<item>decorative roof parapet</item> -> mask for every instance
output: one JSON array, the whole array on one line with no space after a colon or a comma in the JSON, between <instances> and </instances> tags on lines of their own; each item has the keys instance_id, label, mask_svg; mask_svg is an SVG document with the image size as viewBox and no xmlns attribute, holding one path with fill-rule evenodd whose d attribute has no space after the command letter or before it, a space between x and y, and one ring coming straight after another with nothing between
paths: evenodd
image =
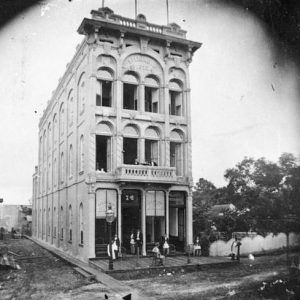
<instances>
[{"instance_id":1,"label":"decorative roof parapet","mask_svg":"<svg viewBox=\"0 0 300 300\"><path fill-rule=\"evenodd\" d=\"M127 27L140 29L157 33L175 36L175 37L186 38L186 31L181 29L181 27L175 23L168 24L163 26L147 22L146 18L143 14L139 14L136 19L127 18L116 14L108 7L104 7L97 10L92 10L91 13L93 20L99 20L115 24L121 25Z\"/></svg>"}]
</instances>

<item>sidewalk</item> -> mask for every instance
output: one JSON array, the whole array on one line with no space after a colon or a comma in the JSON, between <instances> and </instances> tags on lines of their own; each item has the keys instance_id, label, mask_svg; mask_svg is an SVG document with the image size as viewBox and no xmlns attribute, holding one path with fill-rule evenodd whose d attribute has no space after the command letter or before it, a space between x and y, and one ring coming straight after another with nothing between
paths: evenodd
<instances>
[{"instance_id":1,"label":"sidewalk","mask_svg":"<svg viewBox=\"0 0 300 300\"><path fill-rule=\"evenodd\" d=\"M119 281L104 273L89 266L88 264L67 255L62 251L48 245L46 245L28 236L24 236L28 239L32 241L50 252L54 255L60 257L61 259L79 267L88 273L95 275L96 280L101 283L105 285L108 289L116 294L116 299L123 299L124 296L131 294L132 296L131 300L137 300L141 299L150 300L155 300L155 297L147 297L138 290L130 287L123 282Z\"/></svg>"}]
</instances>

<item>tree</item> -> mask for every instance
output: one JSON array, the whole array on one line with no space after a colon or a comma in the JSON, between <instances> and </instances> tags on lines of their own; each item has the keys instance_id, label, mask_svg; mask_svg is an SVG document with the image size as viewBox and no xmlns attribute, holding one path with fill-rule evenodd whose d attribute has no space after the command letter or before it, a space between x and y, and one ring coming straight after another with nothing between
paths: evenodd
<instances>
[{"instance_id":1,"label":"tree","mask_svg":"<svg viewBox=\"0 0 300 300\"><path fill-rule=\"evenodd\" d=\"M216 191L217 190L213 183L201 177L194 187L193 198L193 210L194 230L197 234L200 231L204 231L208 226L208 221L206 215L209 208L213 205Z\"/></svg>"},{"instance_id":2,"label":"tree","mask_svg":"<svg viewBox=\"0 0 300 300\"><path fill-rule=\"evenodd\" d=\"M232 203L241 209L246 208L250 208L249 221L249 227L250 227L261 233L272 232L287 232L287 227L290 230L298 230L297 222L293 222L288 216L299 210L299 190L298 186L299 182L298 169L295 156L289 153L283 153L279 159L278 164L268 161L264 158L260 158L256 160L252 158L245 158L233 168L226 170L224 177L228 180L227 190L230 190L232 197Z\"/></svg>"}]
</instances>

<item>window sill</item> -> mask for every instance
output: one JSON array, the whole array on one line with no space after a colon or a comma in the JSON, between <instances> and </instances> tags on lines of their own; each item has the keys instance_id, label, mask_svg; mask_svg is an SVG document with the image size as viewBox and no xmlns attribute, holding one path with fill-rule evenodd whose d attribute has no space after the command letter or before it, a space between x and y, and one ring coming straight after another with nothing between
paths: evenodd
<instances>
[{"instance_id":1,"label":"window sill","mask_svg":"<svg viewBox=\"0 0 300 300\"><path fill-rule=\"evenodd\" d=\"M78 245L79 247L83 247L84 245L80 243Z\"/></svg>"},{"instance_id":2,"label":"window sill","mask_svg":"<svg viewBox=\"0 0 300 300\"><path fill-rule=\"evenodd\" d=\"M60 237L60 241L63 241L65 239L61 238Z\"/></svg>"},{"instance_id":3,"label":"window sill","mask_svg":"<svg viewBox=\"0 0 300 300\"><path fill-rule=\"evenodd\" d=\"M84 171L80 171L79 174L80 175L84 174Z\"/></svg>"},{"instance_id":4,"label":"window sill","mask_svg":"<svg viewBox=\"0 0 300 300\"><path fill-rule=\"evenodd\" d=\"M68 243L71 244L72 244L72 240L69 240Z\"/></svg>"}]
</instances>

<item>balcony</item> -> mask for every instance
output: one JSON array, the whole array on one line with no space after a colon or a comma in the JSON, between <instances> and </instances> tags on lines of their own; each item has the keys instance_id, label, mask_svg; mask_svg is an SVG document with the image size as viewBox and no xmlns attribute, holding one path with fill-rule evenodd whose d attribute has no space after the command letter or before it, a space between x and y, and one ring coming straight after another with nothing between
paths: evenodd
<instances>
[{"instance_id":1,"label":"balcony","mask_svg":"<svg viewBox=\"0 0 300 300\"><path fill-rule=\"evenodd\" d=\"M116 181L139 182L163 183L173 184L177 182L176 169L172 167L149 166L143 165L122 165L116 169Z\"/></svg>"}]
</instances>

